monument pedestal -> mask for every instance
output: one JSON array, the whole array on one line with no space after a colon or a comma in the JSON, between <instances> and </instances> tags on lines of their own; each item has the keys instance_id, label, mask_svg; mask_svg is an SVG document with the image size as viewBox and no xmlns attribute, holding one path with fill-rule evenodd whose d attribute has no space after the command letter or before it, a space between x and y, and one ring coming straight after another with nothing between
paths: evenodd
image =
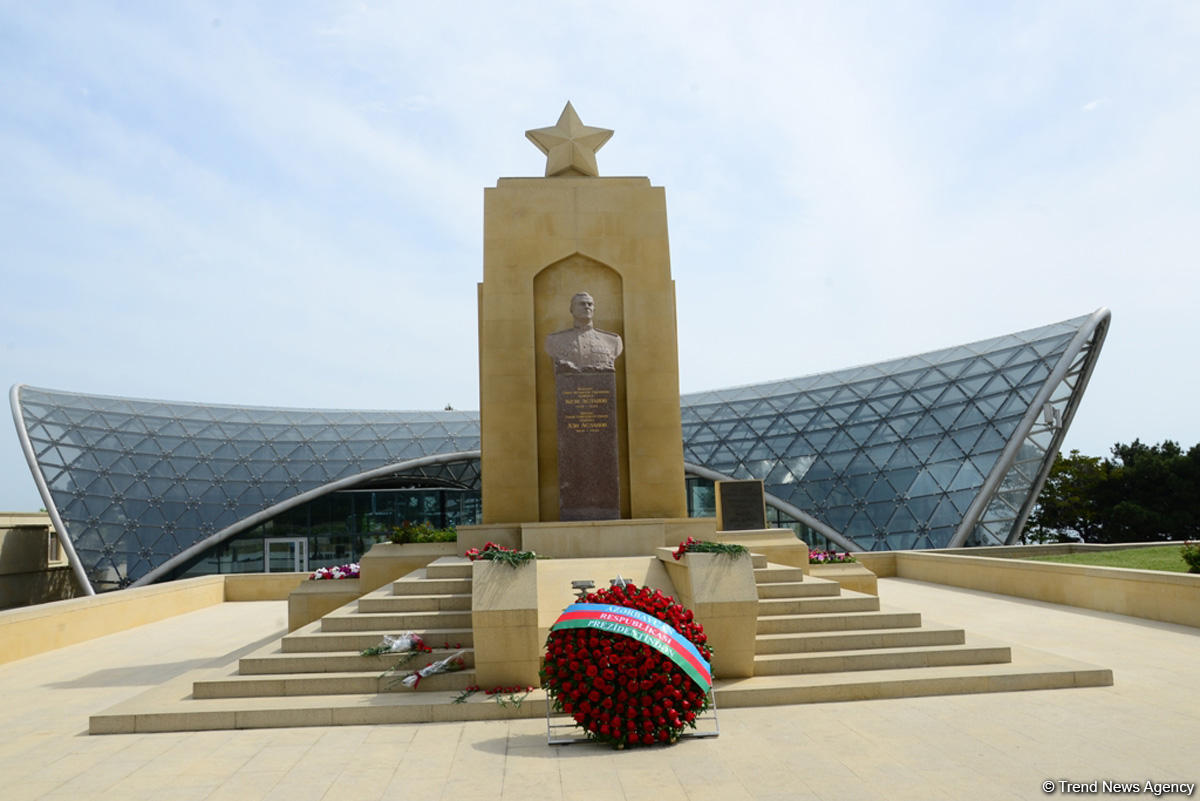
<instances>
[{"instance_id":1,"label":"monument pedestal","mask_svg":"<svg viewBox=\"0 0 1200 801\"><path fill-rule=\"evenodd\" d=\"M489 541L508 548L535 551L538 555L562 559L638 556L652 556L662 547L674 548L690 536L698 540L713 540L715 536L715 520L711 518L650 518L631 520L574 521L462 526L458 528L458 546L460 554L473 547L481 549Z\"/></svg>"}]
</instances>

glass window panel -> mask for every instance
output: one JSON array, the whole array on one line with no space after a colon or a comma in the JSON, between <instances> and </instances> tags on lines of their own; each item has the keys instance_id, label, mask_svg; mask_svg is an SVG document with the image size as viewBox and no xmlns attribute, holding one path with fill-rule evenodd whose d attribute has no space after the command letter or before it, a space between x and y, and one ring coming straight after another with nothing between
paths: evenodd
<instances>
[{"instance_id":1,"label":"glass window panel","mask_svg":"<svg viewBox=\"0 0 1200 801\"><path fill-rule=\"evenodd\" d=\"M955 476L959 472L960 462L954 461L933 463L927 466L927 470L937 484L939 490L947 488L951 485Z\"/></svg>"},{"instance_id":2,"label":"glass window panel","mask_svg":"<svg viewBox=\"0 0 1200 801\"><path fill-rule=\"evenodd\" d=\"M960 462L964 455L963 451L956 443L952 437L947 437L939 439L930 456L931 461L949 461Z\"/></svg>"}]
</instances>

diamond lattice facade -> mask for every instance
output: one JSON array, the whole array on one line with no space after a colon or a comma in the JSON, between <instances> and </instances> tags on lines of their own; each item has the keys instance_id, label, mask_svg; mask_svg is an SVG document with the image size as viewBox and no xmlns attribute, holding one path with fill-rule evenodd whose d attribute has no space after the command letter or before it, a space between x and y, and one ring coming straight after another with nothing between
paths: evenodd
<instances>
[{"instance_id":1,"label":"diamond lattice facade","mask_svg":"<svg viewBox=\"0 0 1200 801\"><path fill-rule=\"evenodd\" d=\"M770 506L842 548L858 550L924 548L1013 542L1019 534L1088 381L1107 330L1110 315L1104 308L1088 316L963 346L832 373L682 396L683 452L688 473L701 479L762 478ZM18 433L37 484L80 579L97 590L150 582L254 527L322 497L379 482L479 490L479 419L475 412L320 411L193 404L79 394L16 385L9 395Z\"/></svg>"}]
</instances>

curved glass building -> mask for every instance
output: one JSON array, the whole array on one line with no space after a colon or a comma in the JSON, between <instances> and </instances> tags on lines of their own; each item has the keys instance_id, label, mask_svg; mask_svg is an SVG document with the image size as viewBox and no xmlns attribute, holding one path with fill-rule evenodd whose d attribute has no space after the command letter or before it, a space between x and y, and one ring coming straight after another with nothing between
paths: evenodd
<instances>
[{"instance_id":1,"label":"curved glass building","mask_svg":"<svg viewBox=\"0 0 1200 801\"><path fill-rule=\"evenodd\" d=\"M33 476L81 582L93 592L199 573L300 569L355 558L392 525L404 519L463 525L479 520L479 422L477 413L301 410L168 402L72 393L16 385L9 394L18 434ZM1103 308L1090 315L972 344L820 375L682 396L683 447L692 515L708 514L712 479L762 478L774 522L794 527L812 542L856 551L1012 543L1019 535L1092 373L1111 317Z\"/></svg>"}]
</instances>

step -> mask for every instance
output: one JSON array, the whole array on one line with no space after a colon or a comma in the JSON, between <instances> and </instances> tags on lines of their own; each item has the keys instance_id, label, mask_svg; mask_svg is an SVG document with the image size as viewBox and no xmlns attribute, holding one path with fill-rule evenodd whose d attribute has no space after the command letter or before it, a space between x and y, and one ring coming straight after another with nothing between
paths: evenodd
<instances>
[{"instance_id":1,"label":"step","mask_svg":"<svg viewBox=\"0 0 1200 801\"><path fill-rule=\"evenodd\" d=\"M472 624L471 611L438 611L366 614L339 610L321 619L321 630L327 632L368 631L379 631L394 632L470 628Z\"/></svg>"},{"instance_id":2,"label":"step","mask_svg":"<svg viewBox=\"0 0 1200 801\"><path fill-rule=\"evenodd\" d=\"M360 614L427 611L455 611L470 610L472 597L469 592L464 594L416 594L373 596L365 596L359 600L357 609Z\"/></svg>"},{"instance_id":3,"label":"step","mask_svg":"<svg viewBox=\"0 0 1200 801\"><path fill-rule=\"evenodd\" d=\"M206 699L192 698L192 674L184 674L90 717L89 730L92 734L346 725L374 725L439 721L492 720L544 717L546 708L544 692L535 689L519 707L501 705L481 692L455 705L456 692L396 692L368 694ZM717 707L726 708L958 694L1112 686L1112 671L1050 654L1013 648L1013 663L810 674L774 675L716 681Z\"/></svg>"},{"instance_id":4,"label":"step","mask_svg":"<svg viewBox=\"0 0 1200 801\"><path fill-rule=\"evenodd\" d=\"M767 567L768 563L766 558L764 555L751 552L750 556L751 556L752 567L755 569L762 569Z\"/></svg>"},{"instance_id":5,"label":"step","mask_svg":"<svg viewBox=\"0 0 1200 801\"><path fill-rule=\"evenodd\" d=\"M869 671L848 671L832 673L761 676L717 682L718 708L779 705L964 694L1112 686L1112 670L1045 654L1035 661L1019 660L1014 648L1014 662L1001 664L954 665Z\"/></svg>"},{"instance_id":6,"label":"step","mask_svg":"<svg viewBox=\"0 0 1200 801\"><path fill-rule=\"evenodd\" d=\"M389 654L374 656L363 656L360 651L344 651L289 653L278 652L261 654L241 658L238 663L238 674L242 676L311 673L380 673L396 665L402 654ZM420 655L408 664L423 665L450 655L455 649L436 648L430 653ZM463 649L469 654L468 664L473 665L474 651L468 646Z\"/></svg>"},{"instance_id":7,"label":"step","mask_svg":"<svg viewBox=\"0 0 1200 801\"><path fill-rule=\"evenodd\" d=\"M283 637L280 643L281 651L285 653L321 653L345 651L359 652L370 647L381 645L385 634L398 635L406 629L385 629L370 631L340 632L327 632L317 629L320 621L300 629ZM430 647L437 648L447 643L452 646L473 647L473 631L469 628L451 629L418 629L413 632L421 635Z\"/></svg>"},{"instance_id":8,"label":"step","mask_svg":"<svg viewBox=\"0 0 1200 801\"><path fill-rule=\"evenodd\" d=\"M472 580L468 578L412 578L410 573L410 577L399 579L391 583L389 592L393 595L470 594L472 589Z\"/></svg>"},{"instance_id":9,"label":"step","mask_svg":"<svg viewBox=\"0 0 1200 801\"><path fill-rule=\"evenodd\" d=\"M760 621L765 617L817 613L879 611L879 597L843 590L840 596L815 597L787 599L766 598L758 601L758 614Z\"/></svg>"},{"instance_id":10,"label":"step","mask_svg":"<svg viewBox=\"0 0 1200 801\"><path fill-rule=\"evenodd\" d=\"M425 571L426 577L430 579L470 579L472 575L471 561L463 557L441 557L426 566Z\"/></svg>"},{"instance_id":11,"label":"step","mask_svg":"<svg viewBox=\"0 0 1200 801\"><path fill-rule=\"evenodd\" d=\"M811 614L775 617L769 619L768 624L784 632L804 632L899 628L917 628L921 626L921 614L917 612L873 611L821 614Z\"/></svg>"},{"instance_id":12,"label":"step","mask_svg":"<svg viewBox=\"0 0 1200 801\"><path fill-rule=\"evenodd\" d=\"M760 633L756 636L755 647L756 654L802 653L922 646L961 644L965 642L965 632L961 629L929 626L921 628L787 633Z\"/></svg>"},{"instance_id":13,"label":"step","mask_svg":"<svg viewBox=\"0 0 1200 801\"><path fill-rule=\"evenodd\" d=\"M945 645L937 646L856 650L833 653L824 652L807 654L790 653L762 654L755 657L755 675L804 674L893 669L953 665L967 665L1005 663L1011 661L1011 650L1005 646L984 646Z\"/></svg>"},{"instance_id":14,"label":"step","mask_svg":"<svg viewBox=\"0 0 1200 801\"><path fill-rule=\"evenodd\" d=\"M836 614L771 615L759 617L755 631L759 634L783 634L801 632L827 632L861 630L866 625L864 619L853 619L848 614L844 625L834 627L835 621L828 620ZM865 614L886 614L867 609ZM899 626L880 626L880 628L899 628ZM860 621L863 625L858 627Z\"/></svg>"},{"instance_id":15,"label":"step","mask_svg":"<svg viewBox=\"0 0 1200 801\"><path fill-rule=\"evenodd\" d=\"M765 582L756 584L758 599L783 599L805 597L832 597L840 594L840 587L834 582L826 583L786 581L782 582Z\"/></svg>"},{"instance_id":16,"label":"step","mask_svg":"<svg viewBox=\"0 0 1200 801\"><path fill-rule=\"evenodd\" d=\"M403 676L415 669L406 666L400 673L382 675L378 673L331 673L285 674L273 676L231 676L226 678L198 680L193 683L193 697L197 699L332 695L350 695L359 694L458 691L475 683L475 672L470 669L434 675L422 679L415 690L404 686L401 680Z\"/></svg>"},{"instance_id":17,"label":"step","mask_svg":"<svg viewBox=\"0 0 1200 801\"><path fill-rule=\"evenodd\" d=\"M754 576L757 583L788 582L797 582L811 580L804 573L803 568L770 564L764 567L754 569Z\"/></svg>"},{"instance_id":18,"label":"step","mask_svg":"<svg viewBox=\"0 0 1200 801\"><path fill-rule=\"evenodd\" d=\"M421 692L417 691L361 694L242 698L193 699L187 689L159 688L157 696L140 696L89 718L89 732L93 734L199 731L316 726L410 724L437 721L504 720L523 718L544 718L546 713L545 694L536 689L518 706L500 706L493 697L478 692L459 704L451 703L458 692Z\"/></svg>"}]
</instances>

